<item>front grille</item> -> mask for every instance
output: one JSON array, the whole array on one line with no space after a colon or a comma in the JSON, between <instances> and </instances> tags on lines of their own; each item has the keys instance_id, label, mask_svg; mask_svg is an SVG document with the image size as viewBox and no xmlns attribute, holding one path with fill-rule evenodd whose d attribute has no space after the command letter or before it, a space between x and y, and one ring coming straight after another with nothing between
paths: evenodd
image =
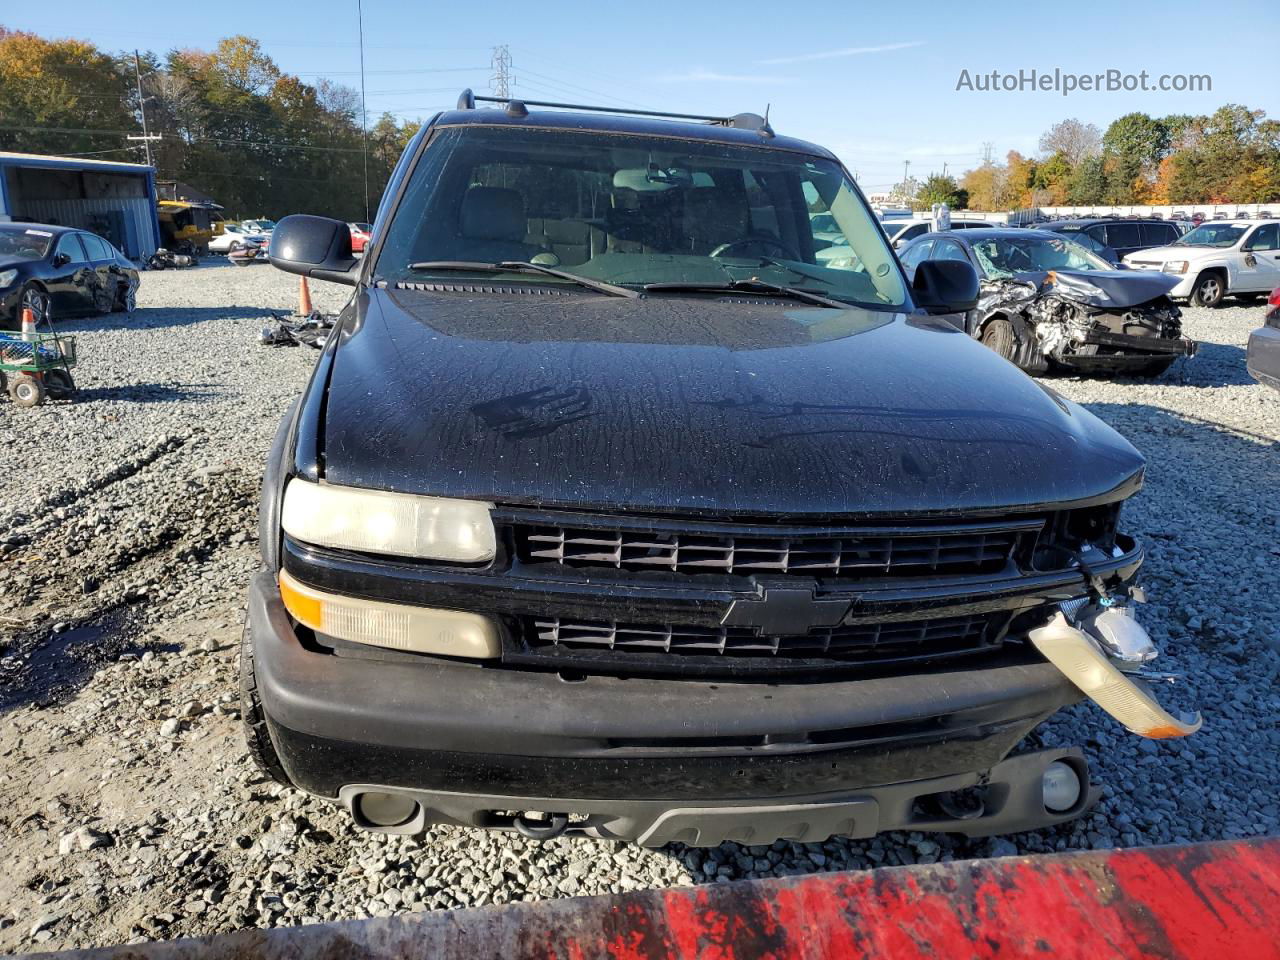
<instances>
[{"instance_id":1,"label":"front grille","mask_svg":"<svg viewBox=\"0 0 1280 960\"><path fill-rule=\"evenodd\" d=\"M976 525L937 529L923 528L878 532L806 533L778 536L662 529L616 529L577 526L519 524L515 528L517 554L522 562L641 571L651 570L690 574L792 574L808 576L880 577L994 573L1004 569L1011 559L1022 529Z\"/></svg>"},{"instance_id":2,"label":"front grille","mask_svg":"<svg viewBox=\"0 0 1280 960\"><path fill-rule=\"evenodd\" d=\"M1006 614L987 614L911 621L853 624L816 630L798 636L762 636L753 628L740 627L652 624L531 617L522 620L525 645L532 651L595 651L631 655L776 658L815 658L875 662L889 660L942 657L978 651L998 644Z\"/></svg>"}]
</instances>

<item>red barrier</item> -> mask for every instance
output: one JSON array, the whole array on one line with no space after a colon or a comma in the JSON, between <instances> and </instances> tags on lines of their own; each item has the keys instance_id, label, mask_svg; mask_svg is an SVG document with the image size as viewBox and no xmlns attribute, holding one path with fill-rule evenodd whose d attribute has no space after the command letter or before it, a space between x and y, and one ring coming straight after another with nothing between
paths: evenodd
<instances>
[{"instance_id":1,"label":"red barrier","mask_svg":"<svg viewBox=\"0 0 1280 960\"><path fill-rule=\"evenodd\" d=\"M972 861L649 891L614 897L583 898L273 930L239 932L222 937L64 954L82 960L231 960L301 958L503 958L507 960L637 960L653 958L720 960L863 958L891 960L1043 957L1064 960L1124 957L1265 960L1280 958L1280 837L1255 841Z\"/></svg>"}]
</instances>

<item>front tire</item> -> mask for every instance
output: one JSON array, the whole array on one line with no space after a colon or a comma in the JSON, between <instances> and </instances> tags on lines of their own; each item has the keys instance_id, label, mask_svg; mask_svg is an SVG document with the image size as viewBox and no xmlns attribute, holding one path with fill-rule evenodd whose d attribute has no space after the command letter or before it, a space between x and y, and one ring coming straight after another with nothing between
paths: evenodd
<instances>
[{"instance_id":1,"label":"front tire","mask_svg":"<svg viewBox=\"0 0 1280 960\"><path fill-rule=\"evenodd\" d=\"M249 753L256 766L266 775L276 782L286 786L293 785L282 765L273 745L258 690L253 663L253 641L251 625L246 616L240 651L240 693L242 726Z\"/></svg>"},{"instance_id":2,"label":"front tire","mask_svg":"<svg viewBox=\"0 0 1280 960\"><path fill-rule=\"evenodd\" d=\"M988 322L984 328L981 337L981 342L1002 357L1010 362L1016 363L1017 349L1017 341L1013 327L1009 320L1002 317L996 317Z\"/></svg>"},{"instance_id":3,"label":"front tire","mask_svg":"<svg viewBox=\"0 0 1280 960\"><path fill-rule=\"evenodd\" d=\"M1197 280L1191 296L1191 302L1196 305L1209 308L1217 307L1221 302L1226 292L1224 279L1217 272L1205 272Z\"/></svg>"}]
</instances>

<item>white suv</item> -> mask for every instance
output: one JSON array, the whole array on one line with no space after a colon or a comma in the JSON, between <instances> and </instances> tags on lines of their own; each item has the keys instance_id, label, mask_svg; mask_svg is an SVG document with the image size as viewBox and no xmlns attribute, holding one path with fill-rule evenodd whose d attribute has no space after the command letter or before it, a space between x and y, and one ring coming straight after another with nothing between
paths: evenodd
<instances>
[{"instance_id":1,"label":"white suv","mask_svg":"<svg viewBox=\"0 0 1280 960\"><path fill-rule=\"evenodd\" d=\"M1214 307L1227 295L1263 295L1280 285L1280 221L1223 220L1203 223L1170 245L1143 250L1124 256L1123 261L1126 266L1142 270L1157 270L1183 277L1168 295L1174 298L1188 298L1196 305Z\"/></svg>"}]
</instances>

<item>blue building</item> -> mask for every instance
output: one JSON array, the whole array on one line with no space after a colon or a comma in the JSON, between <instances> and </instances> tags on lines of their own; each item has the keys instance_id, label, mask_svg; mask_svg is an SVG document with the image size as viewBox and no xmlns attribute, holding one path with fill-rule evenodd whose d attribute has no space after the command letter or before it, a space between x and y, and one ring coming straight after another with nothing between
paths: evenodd
<instances>
[{"instance_id":1,"label":"blue building","mask_svg":"<svg viewBox=\"0 0 1280 960\"><path fill-rule=\"evenodd\" d=\"M154 168L146 165L66 157L0 152L0 221L36 222L75 227L104 236L131 259L143 259L160 247L161 237L158 221Z\"/></svg>"}]
</instances>

